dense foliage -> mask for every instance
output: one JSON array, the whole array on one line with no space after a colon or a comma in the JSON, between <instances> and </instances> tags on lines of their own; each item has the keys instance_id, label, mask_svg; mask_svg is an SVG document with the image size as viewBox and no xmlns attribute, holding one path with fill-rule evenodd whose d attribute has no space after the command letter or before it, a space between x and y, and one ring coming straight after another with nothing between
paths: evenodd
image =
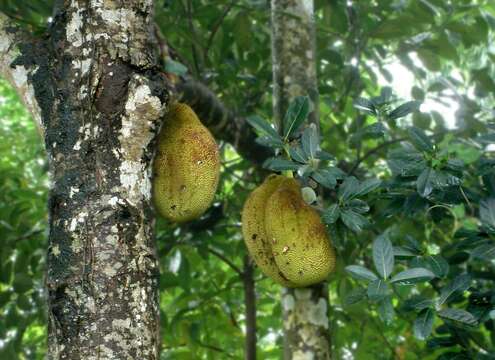
<instances>
[{"instance_id":1,"label":"dense foliage","mask_svg":"<svg viewBox=\"0 0 495 360\"><path fill-rule=\"evenodd\" d=\"M304 97L294 101L286 123L299 125L281 127L282 139L270 124L271 104L271 71L269 9L266 1L251 0L231 1L157 1L157 24L179 56L177 63L166 63L168 71L180 72L188 69L217 93L229 108L250 119L265 144L283 150L264 165L274 170L294 170L305 183L317 182L325 188L322 214L338 253L337 272L330 277L332 346L337 359L489 359L495 357L495 158L492 145L495 141L494 111L495 105L495 4L488 0L316 1L321 134L304 124L308 104ZM238 156L230 145L222 144L222 176L215 206L200 220L176 229L159 220L157 240L161 258L161 294L164 359L205 359L242 358L245 325L243 275L246 251L240 235L240 211L247 194L264 178L260 171ZM44 358L45 324L42 285L45 248L47 175L42 148L35 127L5 82L0 83L0 231L2 245L0 255L0 358ZM258 346L260 359L279 359L282 351L279 287L256 271ZM40 33L52 9L46 1L5 1L0 9Z\"/></svg>"}]
</instances>

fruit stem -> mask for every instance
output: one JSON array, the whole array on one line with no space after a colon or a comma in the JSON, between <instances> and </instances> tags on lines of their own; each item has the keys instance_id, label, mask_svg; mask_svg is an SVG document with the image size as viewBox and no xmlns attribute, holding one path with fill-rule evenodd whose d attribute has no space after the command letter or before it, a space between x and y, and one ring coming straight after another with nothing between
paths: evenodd
<instances>
[{"instance_id":1,"label":"fruit stem","mask_svg":"<svg viewBox=\"0 0 495 360\"><path fill-rule=\"evenodd\" d=\"M288 178L294 178L293 172L290 170L286 170L282 172L283 176L287 177Z\"/></svg>"},{"instance_id":2,"label":"fruit stem","mask_svg":"<svg viewBox=\"0 0 495 360\"><path fill-rule=\"evenodd\" d=\"M285 156L287 160L292 160L289 150L288 146L290 145L286 144L284 147ZM282 171L282 175L288 178L294 178L293 172L290 170L284 170L286 171Z\"/></svg>"}]
</instances>

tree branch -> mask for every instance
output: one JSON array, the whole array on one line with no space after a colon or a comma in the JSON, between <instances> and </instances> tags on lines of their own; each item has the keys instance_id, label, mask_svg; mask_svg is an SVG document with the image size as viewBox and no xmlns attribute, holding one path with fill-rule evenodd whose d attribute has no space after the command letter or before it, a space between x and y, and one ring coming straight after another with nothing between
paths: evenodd
<instances>
[{"instance_id":1,"label":"tree branch","mask_svg":"<svg viewBox=\"0 0 495 360\"><path fill-rule=\"evenodd\" d=\"M369 157L377 153L382 149L387 147L393 144L406 140L406 138L399 138L384 142L371 149L365 153L362 157L357 160L349 172L349 175L353 175L358 168L361 163Z\"/></svg>"},{"instance_id":2,"label":"tree branch","mask_svg":"<svg viewBox=\"0 0 495 360\"><path fill-rule=\"evenodd\" d=\"M243 280L244 286L246 330L245 347L245 360L256 360L256 299L254 273L254 267L248 255L244 255L244 275Z\"/></svg>"},{"instance_id":3,"label":"tree branch","mask_svg":"<svg viewBox=\"0 0 495 360\"><path fill-rule=\"evenodd\" d=\"M32 39L24 32L8 17L4 14L0 12L0 75L5 79L13 86L23 102L33 117L41 135L44 136L44 129L41 122L41 111L34 95L34 89L30 81L30 77L35 70L20 64L13 65L20 53L25 51L26 46L21 50L21 45L27 45L32 43Z\"/></svg>"},{"instance_id":4,"label":"tree branch","mask_svg":"<svg viewBox=\"0 0 495 360\"><path fill-rule=\"evenodd\" d=\"M213 26L204 51L204 59L207 60L208 58L208 53L213 43L214 38L216 34L224 20L235 4L237 0L233 0L226 6L223 12Z\"/></svg>"},{"instance_id":5,"label":"tree branch","mask_svg":"<svg viewBox=\"0 0 495 360\"><path fill-rule=\"evenodd\" d=\"M208 250L208 252L212 254L221 260L230 267L242 278L243 278L244 274L242 270L238 267L231 261L226 257L218 251L209 247Z\"/></svg>"}]
</instances>

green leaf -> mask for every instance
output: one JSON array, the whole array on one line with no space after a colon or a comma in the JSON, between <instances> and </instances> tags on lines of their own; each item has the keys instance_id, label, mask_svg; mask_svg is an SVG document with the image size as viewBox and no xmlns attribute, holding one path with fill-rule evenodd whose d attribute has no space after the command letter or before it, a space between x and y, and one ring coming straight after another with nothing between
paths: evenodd
<instances>
[{"instance_id":1,"label":"green leaf","mask_svg":"<svg viewBox=\"0 0 495 360\"><path fill-rule=\"evenodd\" d=\"M303 151L304 151L308 158L315 158L317 152L319 148L319 142L317 130L315 125L311 123L311 125L307 127L304 131L301 139L302 147Z\"/></svg>"},{"instance_id":2,"label":"green leaf","mask_svg":"<svg viewBox=\"0 0 495 360\"><path fill-rule=\"evenodd\" d=\"M495 198L489 198L481 201L479 210L481 222L484 224L495 228Z\"/></svg>"},{"instance_id":3,"label":"green leaf","mask_svg":"<svg viewBox=\"0 0 495 360\"><path fill-rule=\"evenodd\" d=\"M307 157L303 150L300 146L291 146L289 149L289 153L292 159L293 160L294 160L301 163L307 163L308 158Z\"/></svg>"},{"instance_id":4,"label":"green leaf","mask_svg":"<svg viewBox=\"0 0 495 360\"><path fill-rule=\"evenodd\" d=\"M405 305L404 303L404 308L409 311L412 310L420 311L427 308L432 307L436 304L435 303L432 299L428 299L424 297L420 296L414 296L411 298L406 300Z\"/></svg>"},{"instance_id":5,"label":"green leaf","mask_svg":"<svg viewBox=\"0 0 495 360\"><path fill-rule=\"evenodd\" d=\"M23 293L28 291L32 289L33 285L33 281L32 281L31 277L24 273L16 273L15 276L13 284L14 291L17 293Z\"/></svg>"},{"instance_id":6,"label":"green leaf","mask_svg":"<svg viewBox=\"0 0 495 360\"><path fill-rule=\"evenodd\" d=\"M444 171L437 171L433 170L431 174L432 182L435 188L441 188L451 186L456 186L461 184L462 180L456 176L455 176Z\"/></svg>"},{"instance_id":7,"label":"green leaf","mask_svg":"<svg viewBox=\"0 0 495 360\"><path fill-rule=\"evenodd\" d=\"M174 274L175 273L168 271L166 271L161 274L160 279L160 290L164 290L170 288L175 287L179 285L179 281L178 276Z\"/></svg>"},{"instance_id":8,"label":"green leaf","mask_svg":"<svg viewBox=\"0 0 495 360\"><path fill-rule=\"evenodd\" d=\"M461 292L467 290L470 286L471 280L471 276L467 274L461 274L453 280L441 290L440 297L438 301L438 305L441 305L446 302L451 295L456 292Z\"/></svg>"},{"instance_id":9,"label":"green leaf","mask_svg":"<svg viewBox=\"0 0 495 360\"><path fill-rule=\"evenodd\" d=\"M264 146L276 149L279 148L283 148L284 144L280 139L276 139L269 136L262 136L255 139L255 142L263 146Z\"/></svg>"},{"instance_id":10,"label":"green leaf","mask_svg":"<svg viewBox=\"0 0 495 360\"><path fill-rule=\"evenodd\" d=\"M392 298L390 296L386 296L385 298L379 301L378 312L379 315L382 320L385 324L390 324L392 321L394 317L395 313L392 302Z\"/></svg>"},{"instance_id":11,"label":"green leaf","mask_svg":"<svg viewBox=\"0 0 495 360\"><path fill-rule=\"evenodd\" d=\"M367 291L368 298L372 301L379 301L385 298L388 294L388 286L386 282L382 280L378 279L373 281L369 283Z\"/></svg>"},{"instance_id":12,"label":"green leaf","mask_svg":"<svg viewBox=\"0 0 495 360\"><path fill-rule=\"evenodd\" d=\"M358 288L354 289L345 296L344 300L344 304L345 306L349 306L359 302L365 298L367 293L366 289L361 288Z\"/></svg>"},{"instance_id":13,"label":"green leaf","mask_svg":"<svg viewBox=\"0 0 495 360\"><path fill-rule=\"evenodd\" d=\"M416 86L413 86L412 91L412 95L415 100L423 101L425 99L425 95L424 90Z\"/></svg>"},{"instance_id":14,"label":"green leaf","mask_svg":"<svg viewBox=\"0 0 495 360\"><path fill-rule=\"evenodd\" d=\"M417 180L417 190L420 196L425 198L429 196L433 190L433 182L434 170L430 168L425 168L420 175Z\"/></svg>"},{"instance_id":15,"label":"green leaf","mask_svg":"<svg viewBox=\"0 0 495 360\"><path fill-rule=\"evenodd\" d=\"M403 271L393 276L391 280L392 283L411 284L430 280L434 278L435 274L429 270L425 268L412 268Z\"/></svg>"},{"instance_id":16,"label":"green leaf","mask_svg":"<svg viewBox=\"0 0 495 360\"><path fill-rule=\"evenodd\" d=\"M360 186L359 182L355 177L351 176L346 178L339 188L338 195L339 199L340 199L345 202L345 201L349 200L358 195L360 190Z\"/></svg>"},{"instance_id":17,"label":"green leaf","mask_svg":"<svg viewBox=\"0 0 495 360\"><path fill-rule=\"evenodd\" d=\"M329 160L334 160L335 158L333 155L327 152L322 150L318 150L315 157L318 159L322 160L331 161Z\"/></svg>"},{"instance_id":18,"label":"green leaf","mask_svg":"<svg viewBox=\"0 0 495 360\"><path fill-rule=\"evenodd\" d=\"M455 322L461 323L461 324L474 327L478 325L478 321L476 319L471 313L461 309L446 308L438 312L438 316L445 320L449 320Z\"/></svg>"},{"instance_id":19,"label":"green leaf","mask_svg":"<svg viewBox=\"0 0 495 360\"><path fill-rule=\"evenodd\" d=\"M167 58L165 64L165 68L166 72L172 73L177 75L182 76L188 73L188 70L186 66L179 62L173 60L169 58Z\"/></svg>"},{"instance_id":20,"label":"green leaf","mask_svg":"<svg viewBox=\"0 0 495 360\"><path fill-rule=\"evenodd\" d=\"M334 189L337 183L337 179L333 173L327 169L320 169L316 171L310 176L316 181L316 182L325 187L329 189Z\"/></svg>"},{"instance_id":21,"label":"green leaf","mask_svg":"<svg viewBox=\"0 0 495 360\"><path fill-rule=\"evenodd\" d=\"M368 212L370 208L368 204L366 202L359 199L353 199L348 202L348 209L360 214L363 214Z\"/></svg>"},{"instance_id":22,"label":"green leaf","mask_svg":"<svg viewBox=\"0 0 495 360\"><path fill-rule=\"evenodd\" d=\"M248 122L254 128L262 133L269 135L271 138L276 139L282 141L281 137L279 135L275 129L271 126L271 124L257 115L251 115L246 118L247 123Z\"/></svg>"},{"instance_id":23,"label":"green leaf","mask_svg":"<svg viewBox=\"0 0 495 360\"><path fill-rule=\"evenodd\" d=\"M489 261L495 259L495 245L491 244L486 244L476 247L471 253L471 257L479 259Z\"/></svg>"},{"instance_id":24,"label":"green leaf","mask_svg":"<svg viewBox=\"0 0 495 360\"><path fill-rule=\"evenodd\" d=\"M434 147L433 144L429 138L423 130L416 127L410 127L409 129L408 127L408 132L409 138L411 142L417 150L430 153L434 151Z\"/></svg>"},{"instance_id":25,"label":"green leaf","mask_svg":"<svg viewBox=\"0 0 495 360\"><path fill-rule=\"evenodd\" d=\"M270 170L277 171L293 170L298 170L301 165L289 160L282 159L278 158L269 158L263 163L263 167Z\"/></svg>"},{"instance_id":26,"label":"green leaf","mask_svg":"<svg viewBox=\"0 0 495 360\"><path fill-rule=\"evenodd\" d=\"M414 323L413 329L415 337L421 340L425 340L430 336L432 332L435 314L432 309L428 308L421 311L421 312L416 319Z\"/></svg>"},{"instance_id":27,"label":"green leaf","mask_svg":"<svg viewBox=\"0 0 495 360\"><path fill-rule=\"evenodd\" d=\"M411 101L401 105L392 111L388 114L388 118L392 120L399 118L404 117L413 112L419 110L421 103L420 101Z\"/></svg>"},{"instance_id":28,"label":"green leaf","mask_svg":"<svg viewBox=\"0 0 495 360\"><path fill-rule=\"evenodd\" d=\"M387 279L390 275L393 270L394 264L393 246L388 237L387 234L382 234L384 235L379 236L374 240L372 249L373 251L373 259L376 270L383 279Z\"/></svg>"},{"instance_id":29,"label":"green leaf","mask_svg":"<svg viewBox=\"0 0 495 360\"><path fill-rule=\"evenodd\" d=\"M426 166L426 163L424 159L423 154L419 152L411 146L404 145L403 147L390 151L388 157L387 161L389 166L391 170L394 175L407 176L417 176L423 171Z\"/></svg>"},{"instance_id":30,"label":"green leaf","mask_svg":"<svg viewBox=\"0 0 495 360\"><path fill-rule=\"evenodd\" d=\"M379 138L384 136L387 131L387 129L384 123L380 121L378 121L374 123L363 128L360 132L362 133L363 137L370 138Z\"/></svg>"},{"instance_id":31,"label":"green leaf","mask_svg":"<svg viewBox=\"0 0 495 360\"><path fill-rule=\"evenodd\" d=\"M9 303L12 296L12 292L10 291L3 291L1 292L0 293L0 308L4 308L7 303Z\"/></svg>"},{"instance_id":32,"label":"green leaf","mask_svg":"<svg viewBox=\"0 0 495 360\"><path fill-rule=\"evenodd\" d=\"M414 26L416 20L411 19L411 15L407 14L397 18L389 19L385 21L380 22L379 26L368 35L373 38L384 39L396 39L413 34L416 30ZM404 26L404 24L408 24L408 26Z\"/></svg>"},{"instance_id":33,"label":"green leaf","mask_svg":"<svg viewBox=\"0 0 495 360\"><path fill-rule=\"evenodd\" d=\"M369 114L373 115L377 115L377 111L374 104L371 100L364 98L357 98L354 102L353 106L357 109L361 110Z\"/></svg>"},{"instance_id":34,"label":"green leaf","mask_svg":"<svg viewBox=\"0 0 495 360\"><path fill-rule=\"evenodd\" d=\"M428 256L423 259L426 261L426 267L430 269L435 275L439 277L446 277L449 271L449 265L447 261L440 255L434 255L432 256Z\"/></svg>"},{"instance_id":35,"label":"green leaf","mask_svg":"<svg viewBox=\"0 0 495 360\"><path fill-rule=\"evenodd\" d=\"M358 191L356 196L362 196L367 194L373 191L378 188L381 184L381 180L377 179L368 179L364 181L359 185Z\"/></svg>"},{"instance_id":36,"label":"green leaf","mask_svg":"<svg viewBox=\"0 0 495 360\"><path fill-rule=\"evenodd\" d=\"M358 213L350 209L341 209L340 213L340 217L344 224L351 230L357 233L361 232L363 229L369 225L369 221L365 217Z\"/></svg>"},{"instance_id":37,"label":"green leaf","mask_svg":"<svg viewBox=\"0 0 495 360\"><path fill-rule=\"evenodd\" d=\"M353 277L359 280L367 280L371 281L378 280L378 277L370 270L362 266L358 265L349 265L351 266L346 266L345 270Z\"/></svg>"},{"instance_id":38,"label":"green leaf","mask_svg":"<svg viewBox=\"0 0 495 360\"><path fill-rule=\"evenodd\" d=\"M388 103L391 101L392 97L392 88L388 86L385 86L381 88L380 95L378 98L374 99L373 100L374 103L379 105L383 105Z\"/></svg>"},{"instance_id":39,"label":"green leaf","mask_svg":"<svg viewBox=\"0 0 495 360\"><path fill-rule=\"evenodd\" d=\"M18 307L22 310L25 311L29 311L32 307L32 305L30 301L28 296L24 294L20 294L22 295L19 295L16 302Z\"/></svg>"},{"instance_id":40,"label":"green leaf","mask_svg":"<svg viewBox=\"0 0 495 360\"><path fill-rule=\"evenodd\" d=\"M284 118L283 123L283 135L284 139L287 139L296 132L303 123L307 118L309 114L310 110L310 104L308 96L298 96L290 103L287 111Z\"/></svg>"},{"instance_id":41,"label":"green leaf","mask_svg":"<svg viewBox=\"0 0 495 360\"><path fill-rule=\"evenodd\" d=\"M340 216L340 210L338 204L332 204L331 206L326 209L322 216L324 223L328 224L332 224L336 222Z\"/></svg>"},{"instance_id":42,"label":"green leaf","mask_svg":"<svg viewBox=\"0 0 495 360\"><path fill-rule=\"evenodd\" d=\"M394 257L413 257L417 256L417 254L406 247L400 246L394 246Z\"/></svg>"}]
</instances>

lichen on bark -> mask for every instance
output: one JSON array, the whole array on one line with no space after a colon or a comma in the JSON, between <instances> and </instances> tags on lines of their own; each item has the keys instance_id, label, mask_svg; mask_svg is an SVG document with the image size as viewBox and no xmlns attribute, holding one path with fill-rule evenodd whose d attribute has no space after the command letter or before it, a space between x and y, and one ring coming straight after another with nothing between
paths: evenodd
<instances>
[{"instance_id":1,"label":"lichen on bark","mask_svg":"<svg viewBox=\"0 0 495 360\"><path fill-rule=\"evenodd\" d=\"M48 359L158 359L160 342L159 330L158 263L153 235L153 213L151 203L151 164L154 153L154 142L169 98L166 81L156 66L155 46L151 32L153 17L151 0L130 0L125 2L108 0L71 0L57 3L57 9L47 34L42 39L30 40L0 17L0 70L33 105L29 108L39 120L49 161L51 181L49 200L49 239L46 284L48 302L49 338Z\"/></svg>"}]
</instances>

